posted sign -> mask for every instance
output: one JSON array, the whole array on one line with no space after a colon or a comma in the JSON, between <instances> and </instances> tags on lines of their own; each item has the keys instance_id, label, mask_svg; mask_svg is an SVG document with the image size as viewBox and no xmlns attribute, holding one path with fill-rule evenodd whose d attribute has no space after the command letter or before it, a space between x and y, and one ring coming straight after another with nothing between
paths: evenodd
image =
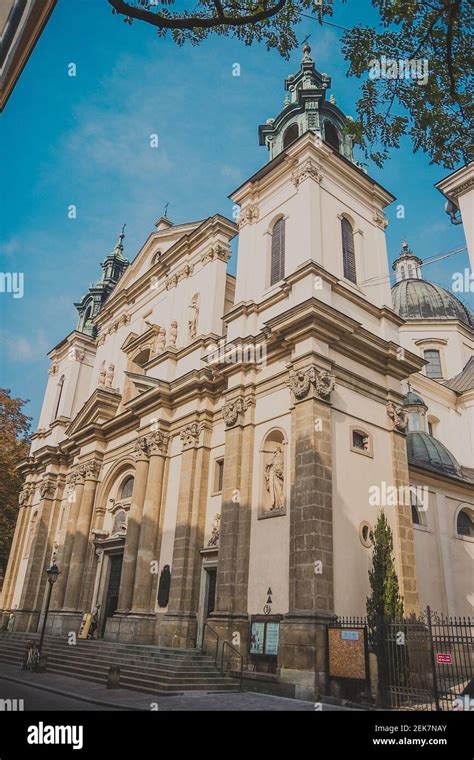
<instances>
[{"instance_id":1,"label":"posted sign","mask_svg":"<svg viewBox=\"0 0 474 760\"><path fill-rule=\"evenodd\" d=\"M451 654L441 653L437 653L436 658L437 656L437 663L440 664L447 664L451 665L452 663L452 658Z\"/></svg>"}]
</instances>

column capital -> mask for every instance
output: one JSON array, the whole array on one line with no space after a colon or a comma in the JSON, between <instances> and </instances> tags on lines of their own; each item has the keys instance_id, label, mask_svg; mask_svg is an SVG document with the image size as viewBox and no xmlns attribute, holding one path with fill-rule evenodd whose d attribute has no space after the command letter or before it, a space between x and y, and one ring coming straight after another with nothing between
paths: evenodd
<instances>
[{"instance_id":1,"label":"column capital","mask_svg":"<svg viewBox=\"0 0 474 760\"><path fill-rule=\"evenodd\" d=\"M242 422L245 413L251 406L255 404L255 400L252 398L245 398L241 395L236 398L225 402L222 409L222 413L226 428L229 428L233 426L238 422Z\"/></svg>"},{"instance_id":2,"label":"column capital","mask_svg":"<svg viewBox=\"0 0 474 760\"><path fill-rule=\"evenodd\" d=\"M40 493L41 499L53 499L54 495L56 484L55 480L47 476L43 478L40 484Z\"/></svg>"},{"instance_id":3,"label":"column capital","mask_svg":"<svg viewBox=\"0 0 474 760\"><path fill-rule=\"evenodd\" d=\"M22 490L19 495L19 506L22 507L27 506L27 503L34 492L35 488L34 484L28 483L24 483Z\"/></svg>"},{"instance_id":4,"label":"column capital","mask_svg":"<svg viewBox=\"0 0 474 760\"><path fill-rule=\"evenodd\" d=\"M159 455L164 456L167 454L170 437L170 435L166 432L158 430L150 434L147 438L147 445L150 457Z\"/></svg>"},{"instance_id":5,"label":"column capital","mask_svg":"<svg viewBox=\"0 0 474 760\"><path fill-rule=\"evenodd\" d=\"M326 402L330 400L330 396L335 386L335 376L328 372L317 368L315 364L310 366L290 373L288 384L294 398L295 402L304 400L310 395L311 390L315 397Z\"/></svg>"},{"instance_id":6,"label":"column capital","mask_svg":"<svg viewBox=\"0 0 474 760\"><path fill-rule=\"evenodd\" d=\"M92 459L82 465L82 467L84 480L97 480L100 472L101 466L101 462L96 459Z\"/></svg>"},{"instance_id":7,"label":"column capital","mask_svg":"<svg viewBox=\"0 0 474 760\"><path fill-rule=\"evenodd\" d=\"M204 430L208 429L208 425L204 422L199 422L195 421L186 426L181 430L180 435L183 451L188 449L197 447L200 442L201 434Z\"/></svg>"},{"instance_id":8,"label":"column capital","mask_svg":"<svg viewBox=\"0 0 474 760\"><path fill-rule=\"evenodd\" d=\"M406 433L407 429L408 421L407 415L403 407L397 405L392 402L388 402L386 408L388 417L392 420L393 424L393 429L401 433Z\"/></svg>"},{"instance_id":9,"label":"column capital","mask_svg":"<svg viewBox=\"0 0 474 760\"><path fill-rule=\"evenodd\" d=\"M147 461L149 456L147 438L146 436L139 437L135 443L133 452L134 456L137 461Z\"/></svg>"}]
</instances>

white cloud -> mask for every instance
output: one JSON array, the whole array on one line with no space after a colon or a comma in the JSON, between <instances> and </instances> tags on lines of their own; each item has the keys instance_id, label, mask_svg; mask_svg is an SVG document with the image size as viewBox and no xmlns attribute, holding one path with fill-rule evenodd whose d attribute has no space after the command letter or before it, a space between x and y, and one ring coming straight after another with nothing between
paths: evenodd
<instances>
[{"instance_id":1,"label":"white cloud","mask_svg":"<svg viewBox=\"0 0 474 760\"><path fill-rule=\"evenodd\" d=\"M21 363L35 361L39 359L43 359L50 347L45 334L42 330L37 330L29 336L15 334L7 330L0 330L0 345L10 361Z\"/></svg>"}]
</instances>

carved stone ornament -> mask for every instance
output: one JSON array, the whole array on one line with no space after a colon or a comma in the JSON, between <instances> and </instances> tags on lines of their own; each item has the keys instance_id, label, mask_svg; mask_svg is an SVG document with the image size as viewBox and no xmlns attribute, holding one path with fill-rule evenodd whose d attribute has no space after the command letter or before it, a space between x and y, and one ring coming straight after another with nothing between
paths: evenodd
<instances>
[{"instance_id":1,"label":"carved stone ornament","mask_svg":"<svg viewBox=\"0 0 474 760\"><path fill-rule=\"evenodd\" d=\"M59 365L57 362L53 362L51 366L49 367L48 372L49 375L56 375L59 369Z\"/></svg>"},{"instance_id":2,"label":"carved stone ornament","mask_svg":"<svg viewBox=\"0 0 474 760\"><path fill-rule=\"evenodd\" d=\"M97 478L100 472L101 464L98 460L93 459L83 464L84 480L93 480Z\"/></svg>"},{"instance_id":3,"label":"carved stone ornament","mask_svg":"<svg viewBox=\"0 0 474 760\"><path fill-rule=\"evenodd\" d=\"M295 187L298 188L299 184L308 178L312 179L319 183L321 182L324 176L320 171L319 168L312 159L308 158L300 164L296 166L292 173L292 181Z\"/></svg>"},{"instance_id":4,"label":"carved stone ornament","mask_svg":"<svg viewBox=\"0 0 474 760\"><path fill-rule=\"evenodd\" d=\"M209 263L217 259L224 262L228 261L231 256L230 246L225 247L221 244L217 244L210 247L201 257L201 265L204 266Z\"/></svg>"},{"instance_id":5,"label":"carved stone ornament","mask_svg":"<svg viewBox=\"0 0 474 760\"><path fill-rule=\"evenodd\" d=\"M377 209L374 209L373 214L373 219L375 223L380 229L384 230L388 227L389 223L387 219L385 218L384 214Z\"/></svg>"},{"instance_id":6,"label":"carved stone ornament","mask_svg":"<svg viewBox=\"0 0 474 760\"><path fill-rule=\"evenodd\" d=\"M387 413L389 417L392 421L395 429L401 433L405 433L407 428L408 422L407 414L404 409L400 406L395 405L392 401L387 404Z\"/></svg>"},{"instance_id":7,"label":"carved stone ornament","mask_svg":"<svg viewBox=\"0 0 474 760\"><path fill-rule=\"evenodd\" d=\"M66 488L70 491L74 490L78 476L78 472L76 471L72 471L66 478Z\"/></svg>"},{"instance_id":8,"label":"carved stone ornament","mask_svg":"<svg viewBox=\"0 0 474 760\"><path fill-rule=\"evenodd\" d=\"M147 440L148 450L150 455L166 455L170 438L169 434L165 432L161 431L156 431L148 436Z\"/></svg>"},{"instance_id":9,"label":"carved stone ornament","mask_svg":"<svg viewBox=\"0 0 474 760\"><path fill-rule=\"evenodd\" d=\"M241 228L247 224L251 224L259 219L259 210L257 204L250 204L243 208L240 212L237 219L239 228Z\"/></svg>"},{"instance_id":10,"label":"carved stone ornament","mask_svg":"<svg viewBox=\"0 0 474 760\"><path fill-rule=\"evenodd\" d=\"M220 513L217 513L214 518L213 524L211 530L211 536L208 542L207 547L219 547L220 529L220 523L221 517Z\"/></svg>"},{"instance_id":11,"label":"carved stone ornament","mask_svg":"<svg viewBox=\"0 0 474 760\"><path fill-rule=\"evenodd\" d=\"M47 499L53 498L54 494L55 486L54 482L46 478L40 485L40 495L42 499L49 498Z\"/></svg>"},{"instance_id":12,"label":"carved stone ornament","mask_svg":"<svg viewBox=\"0 0 474 760\"><path fill-rule=\"evenodd\" d=\"M248 408L250 404L249 401L241 397L239 397L231 401L225 403L222 410L223 417L226 427L230 427L236 424L239 418Z\"/></svg>"},{"instance_id":13,"label":"carved stone ornament","mask_svg":"<svg viewBox=\"0 0 474 760\"><path fill-rule=\"evenodd\" d=\"M131 320L131 316L128 314L124 314L113 322L109 327L107 331L109 335L117 332L120 327L124 326L129 324Z\"/></svg>"},{"instance_id":14,"label":"carved stone ornament","mask_svg":"<svg viewBox=\"0 0 474 760\"><path fill-rule=\"evenodd\" d=\"M200 434L203 428L203 424L201 423L194 422L184 428L180 433L180 437L182 444L183 448L189 448L187 447L198 445L199 441Z\"/></svg>"},{"instance_id":15,"label":"carved stone ornament","mask_svg":"<svg viewBox=\"0 0 474 760\"><path fill-rule=\"evenodd\" d=\"M19 495L19 505L23 507L26 503L30 495L32 489L31 488L28 484L25 484L22 490Z\"/></svg>"},{"instance_id":16,"label":"carved stone ornament","mask_svg":"<svg viewBox=\"0 0 474 760\"><path fill-rule=\"evenodd\" d=\"M148 458L148 450L147 437L143 436L138 438L134 446L134 455L137 460L146 459Z\"/></svg>"},{"instance_id":17,"label":"carved stone ornament","mask_svg":"<svg viewBox=\"0 0 474 760\"><path fill-rule=\"evenodd\" d=\"M319 398L324 400L328 399L335 386L335 380L334 376L325 371L318 370L314 365L304 370L299 370L291 374L289 380L289 386L296 399L300 400L307 397L313 385L315 393Z\"/></svg>"}]
</instances>

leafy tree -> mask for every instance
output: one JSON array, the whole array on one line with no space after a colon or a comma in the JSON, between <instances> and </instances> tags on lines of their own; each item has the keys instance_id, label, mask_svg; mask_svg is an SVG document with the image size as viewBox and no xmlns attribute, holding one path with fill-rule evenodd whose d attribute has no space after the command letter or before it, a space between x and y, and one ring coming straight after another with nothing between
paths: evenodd
<instances>
[{"instance_id":1,"label":"leafy tree","mask_svg":"<svg viewBox=\"0 0 474 760\"><path fill-rule=\"evenodd\" d=\"M0 388L0 580L6 569L9 553L13 537L18 510L18 497L21 489L23 477L15 469L19 462L28 455L30 441L29 438L31 418L25 415L22 410L23 406L28 402L19 398L12 398L9 389Z\"/></svg>"},{"instance_id":2,"label":"leafy tree","mask_svg":"<svg viewBox=\"0 0 474 760\"><path fill-rule=\"evenodd\" d=\"M470 0L367 0L378 13L379 22L376 28L359 24L342 35L342 52L348 64L348 75L361 78L360 96L356 107L357 119L347 121L347 129L366 156L382 167L392 148L399 147L402 135L409 135L415 152L423 149L433 162L451 169L461 161L468 163L472 156L472 108L471 101L473 60L470 27L472 20ZM114 13L122 14L129 25L134 19L153 25L162 38L169 33L179 46L188 41L197 45L212 33L236 37L248 45L263 41L269 49L277 49L286 59L297 45L295 28L305 16L320 24L326 23L337 5L351 4L360 9L360 0L197 0L192 11L174 10L174 0L107 0ZM381 61L382 57L395 60L426 62L429 72L425 83L421 85L420 78L373 78L369 76L372 60Z\"/></svg>"},{"instance_id":3,"label":"leafy tree","mask_svg":"<svg viewBox=\"0 0 474 760\"><path fill-rule=\"evenodd\" d=\"M402 620L404 613L403 600L399 593L399 585L393 558L393 538L392 531L386 517L385 513L381 511L374 530L370 535L373 545L372 568L369 572L369 580L371 591L371 596L367 597L367 616L370 629L375 630L378 622L388 622Z\"/></svg>"}]
</instances>

